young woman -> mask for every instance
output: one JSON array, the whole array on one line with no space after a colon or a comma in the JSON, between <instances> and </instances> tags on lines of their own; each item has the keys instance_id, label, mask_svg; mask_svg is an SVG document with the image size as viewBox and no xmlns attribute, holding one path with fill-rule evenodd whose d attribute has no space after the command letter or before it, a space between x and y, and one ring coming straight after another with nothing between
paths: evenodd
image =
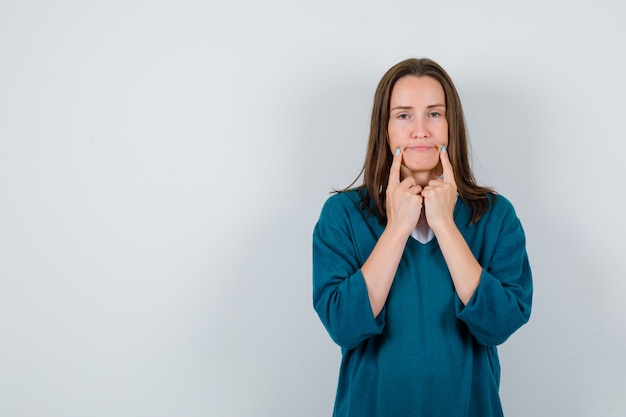
<instances>
[{"instance_id":1,"label":"young woman","mask_svg":"<svg viewBox=\"0 0 626 417\"><path fill-rule=\"evenodd\" d=\"M490 189L477 185L469 163L468 142L461 102L449 76L438 64L428 59L409 59L394 65L382 78L375 93L368 147L362 174L363 185L333 194L325 203L313 235L313 299L315 309L331 337L342 349L342 360L334 410L334 417L467 416L487 417L503 415L498 393L500 370L496 347L530 319L532 282L523 229L510 202Z\"/></svg>"}]
</instances>

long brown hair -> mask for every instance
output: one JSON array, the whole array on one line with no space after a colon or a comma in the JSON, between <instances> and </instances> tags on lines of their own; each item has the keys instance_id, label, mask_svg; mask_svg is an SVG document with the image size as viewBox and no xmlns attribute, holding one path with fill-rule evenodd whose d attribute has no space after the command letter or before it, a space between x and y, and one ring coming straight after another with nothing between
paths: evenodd
<instances>
[{"instance_id":1,"label":"long brown hair","mask_svg":"<svg viewBox=\"0 0 626 417\"><path fill-rule=\"evenodd\" d=\"M370 128L369 140L364 165L359 175L351 185L342 191L347 191L363 174L363 184L357 189L366 191L361 202L363 209L367 209L378 218L380 224L384 225L387 221L385 200L386 192L393 156L389 147L388 127L390 115L390 97L396 82L404 76L428 76L438 81L444 89L446 105L446 117L448 124L448 144L447 149L454 171L459 197L471 206L472 216L469 224L476 223L488 209L490 204L488 194L496 194L491 188L478 185L472 172L469 159L468 138L463 110L458 93L450 77L440 65L429 59L408 59L398 63L388 70L380 81L375 93Z\"/></svg>"}]
</instances>

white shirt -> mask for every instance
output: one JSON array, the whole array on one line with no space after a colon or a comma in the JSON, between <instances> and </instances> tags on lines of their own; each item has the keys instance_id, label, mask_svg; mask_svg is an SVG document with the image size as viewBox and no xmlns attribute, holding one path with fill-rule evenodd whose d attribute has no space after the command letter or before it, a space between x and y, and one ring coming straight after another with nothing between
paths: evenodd
<instances>
[{"instance_id":1,"label":"white shirt","mask_svg":"<svg viewBox=\"0 0 626 417\"><path fill-rule=\"evenodd\" d=\"M425 209L423 207L421 212L419 220L415 229L411 232L411 237L423 244L427 243L434 238L434 233L431 228L430 228L426 219L425 213Z\"/></svg>"}]
</instances>

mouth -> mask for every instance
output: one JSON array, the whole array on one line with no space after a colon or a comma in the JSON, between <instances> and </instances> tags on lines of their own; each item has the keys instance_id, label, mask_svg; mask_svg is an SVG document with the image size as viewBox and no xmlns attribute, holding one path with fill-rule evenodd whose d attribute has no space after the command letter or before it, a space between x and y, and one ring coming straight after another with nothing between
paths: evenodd
<instances>
[{"instance_id":1,"label":"mouth","mask_svg":"<svg viewBox=\"0 0 626 417\"><path fill-rule=\"evenodd\" d=\"M424 152L438 149L434 146L426 145L419 145L417 146L407 147L406 150L416 151L417 152Z\"/></svg>"}]
</instances>

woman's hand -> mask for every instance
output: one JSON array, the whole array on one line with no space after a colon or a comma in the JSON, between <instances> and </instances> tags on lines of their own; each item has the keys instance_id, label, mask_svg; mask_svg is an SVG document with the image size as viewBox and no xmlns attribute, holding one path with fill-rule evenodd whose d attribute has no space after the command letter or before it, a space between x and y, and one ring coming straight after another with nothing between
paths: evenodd
<instances>
[{"instance_id":1,"label":"woman's hand","mask_svg":"<svg viewBox=\"0 0 626 417\"><path fill-rule=\"evenodd\" d=\"M429 183L421 192L424 202L426 218L430 226L437 235L437 230L443 227L454 225L453 213L457 197L457 186L455 180L453 168L449 160L449 158L444 146L440 152L440 159L443 170L443 180L439 179L432 179Z\"/></svg>"},{"instance_id":2,"label":"woman's hand","mask_svg":"<svg viewBox=\"0 0 626 417\"><path fill-rule=\"evenodd\" d=\"M388 228L400 230L406 234L407 238L416 226L419 219L423 204L422 187L416 184L415 180L410 175L400 181L402 154L398 148L392 162L386 194L386 203L387 225Z\"/></svg>"},{"instance_id":3,"label":"woman's hand","mask_svg":"<svg viewBox=\"0 0 626 417\"><path fill-rule=\"evenodd\" d=\"M436 237L452 278L455 290L460 300L464 305L468 303L480 282L482 269L456 225L454 221L453 213L457 197L457 188L453 168L446 152L442 149L440 156L444 176L443 180L431 180L421 193L424 199L426 218Z\"/></svg>"},{"instance_id":4,"label":"woman's hand","mask_svg":"<svg viewBox=\"0 0 626 417\"><path fill-rule=\"evenodd\" d=\"M422 189L410 175L400 181L402 154L397 148L390 170L390 175L386 192L386 203L387 225L365 263L361 269L368 293L370 304L374 318L379 315L385 304L409 236L416 226L420 216L423 200L420 194Z\"/></svg>"}]
</instances>

